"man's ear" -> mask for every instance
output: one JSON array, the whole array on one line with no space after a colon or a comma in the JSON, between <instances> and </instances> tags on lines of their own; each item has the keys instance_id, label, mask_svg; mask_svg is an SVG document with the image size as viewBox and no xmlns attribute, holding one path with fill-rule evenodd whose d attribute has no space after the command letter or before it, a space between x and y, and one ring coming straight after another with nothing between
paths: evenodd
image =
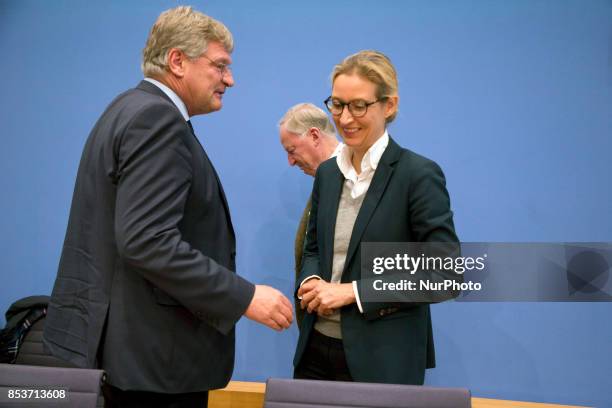
<instances>
[{"instance_id":1,"label":"man's ear","mask_svg":"<svg viewBox=\"0 0 612 408\"><path fill-rule=\"evenodd\" d=\"M175 76L181 78L185 75L185 63L188 57L182 51L176 48L171 48L168 52L168 59L167 57L169 71Z\"/></svg>"},{"instance_id":2,"label":"man's ear","mask_svg":"<svg viewBox=\"0 0 612 408\"><path fill-rule=\"evenodd\" d=\"M316 147L320 144L321 140L321 130L315 127L311 127L308 131L309 138L310 136L313 141L313 143Z\"/></svg>"}]
</instances>

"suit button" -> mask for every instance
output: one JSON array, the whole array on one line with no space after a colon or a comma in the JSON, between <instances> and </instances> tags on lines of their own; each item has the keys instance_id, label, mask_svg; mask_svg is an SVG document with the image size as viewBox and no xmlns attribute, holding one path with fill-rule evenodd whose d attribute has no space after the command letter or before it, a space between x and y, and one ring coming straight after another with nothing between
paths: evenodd
<instances>
[{"instance_id":1,"label":"suit button","mask_svg":"<svg viewBox=\"0 0 612 408\"><path fill-rule=\"evenodd\" d=\"M379 309L379 316L381 316L381 317L385 315L386 314L386 310L385 309L381 309L380 311Z\"/></svg>"}]
</instances>

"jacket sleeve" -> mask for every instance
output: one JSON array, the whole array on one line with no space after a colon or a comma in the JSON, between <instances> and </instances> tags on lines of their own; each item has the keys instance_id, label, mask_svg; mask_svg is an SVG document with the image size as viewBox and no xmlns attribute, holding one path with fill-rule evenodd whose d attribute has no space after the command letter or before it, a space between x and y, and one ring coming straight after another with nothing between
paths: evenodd
<instances>
[{"instance_id":1,"label":"jacket sleeve","mask_svg":"<svg viewBox=\"0 0 612 408\"><path fill-rule=\"evenodd\" d=\"M117 187L115 223L115 236L119 253L124 261L138 270L143 277L175 299L199 318L210 323L223 333L228 333L247 308L254 294L254 285L218 263L208 254L201 253L182 238L178 225L183 217L185 204L190 192L192 179L191 154L183 139L189 127L178 112L170 111L164 104L152 104L141 109L130 122L125 131L114 143L117 163Z\"/></svg>"}]
</instances>

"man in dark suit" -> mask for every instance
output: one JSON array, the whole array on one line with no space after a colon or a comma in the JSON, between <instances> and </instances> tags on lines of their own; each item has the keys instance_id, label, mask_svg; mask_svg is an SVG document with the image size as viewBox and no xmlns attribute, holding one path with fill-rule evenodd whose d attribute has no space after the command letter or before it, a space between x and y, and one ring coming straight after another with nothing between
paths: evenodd
<instances>
[{"instance_id":1,"label":"man in dark suit","mask_svg":"<svg viewBox=\"0 0 612 408\"><path fill-rule=\"evenodd\" d=\"M324 161L336 155L339 151L342 145L336 138L334 128L327 114L321 109L310 103L300 103L290 108L281 119L279 125L280 142L287 154L287 158L289 166L298 166L306 174L313 177L319 165ZM302 256L311 203L309 199L302 214L296 234L294 251L295 257L295 277L297 278L302 266ZM299 329L303 315L302 309L298 306L300 302L296 302L296 318Z\"/></svg>"},{"instance_id":2,"label":"man in dark suit","mask_svg":"<svg viewBox=\"0 0 612 408\"><path fill-rule=\"evenodd\" d=\"M232 375L234 356L234 326L242 315L280 331L290 326L292 319L291 304L281 293L270 287L252 284L235 273L235 237L225 196L216 171L194 133L188 117L221 110L223 94L234 82L230 68L233 43L231 33L223 24L188 7L177 7L161 14L151 31L143 55L144 81L116 98L98 120L86 143L79 168L65 241L44 332L44 343L53 354L80 367L100 367L107 372L107 384L104 389L107 406L120 407L145 406L207 406L207 390L225 386Z\"/></svg>"}]
</instances>

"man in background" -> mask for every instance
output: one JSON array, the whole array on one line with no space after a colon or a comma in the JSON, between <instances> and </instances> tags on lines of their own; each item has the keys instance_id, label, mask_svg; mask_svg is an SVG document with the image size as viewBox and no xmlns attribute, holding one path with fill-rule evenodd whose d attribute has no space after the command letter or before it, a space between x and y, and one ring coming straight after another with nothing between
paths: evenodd
<instances>
[{"instance_id":1,"label":"man in background","mask_svg":"<svg viewBox=\"0 0 612 408\"><path fill-rule=\"evenodd\" d=\"M231 69L232 35L222 23L188 7L177 7L161 14L150 32L143 54L142 68L145 78L137 87L121 94L111 103L95 125L85 145L78 172L67 231L44 332L44 344L54 355L80 367L100 367L106 371L107 379L103 390L107 407L206 407L208 390L224 387L231 377L234 361L235 325L242 315L277 330L287 329L292 321L291 302L278 291L270 287L253 284L235 274L235 238L227 202L217 173L194 133L190 117L220 110L225 92L235 84Z\"/></svg>"},{"instance_id":2,"label":"man in background","mask_svg":"<svg viewBox=\"0 0 612 408\"><path fill-rule=\"evenodd\" d=\"M279 122L280 141L287 154L289 166L297 166L307 175L314 176L319 165L324 161L337 155L343 145L336 140L334 128L326 113L321 109L310 103L300 103L290 108ZM295 277L299 275L302 265L302 257L311 203L309 198L301 218L296 235L295 244ZM298 302L295 303L296 317L299 329L303 313Z\"/></svg>"}]
</instances>

